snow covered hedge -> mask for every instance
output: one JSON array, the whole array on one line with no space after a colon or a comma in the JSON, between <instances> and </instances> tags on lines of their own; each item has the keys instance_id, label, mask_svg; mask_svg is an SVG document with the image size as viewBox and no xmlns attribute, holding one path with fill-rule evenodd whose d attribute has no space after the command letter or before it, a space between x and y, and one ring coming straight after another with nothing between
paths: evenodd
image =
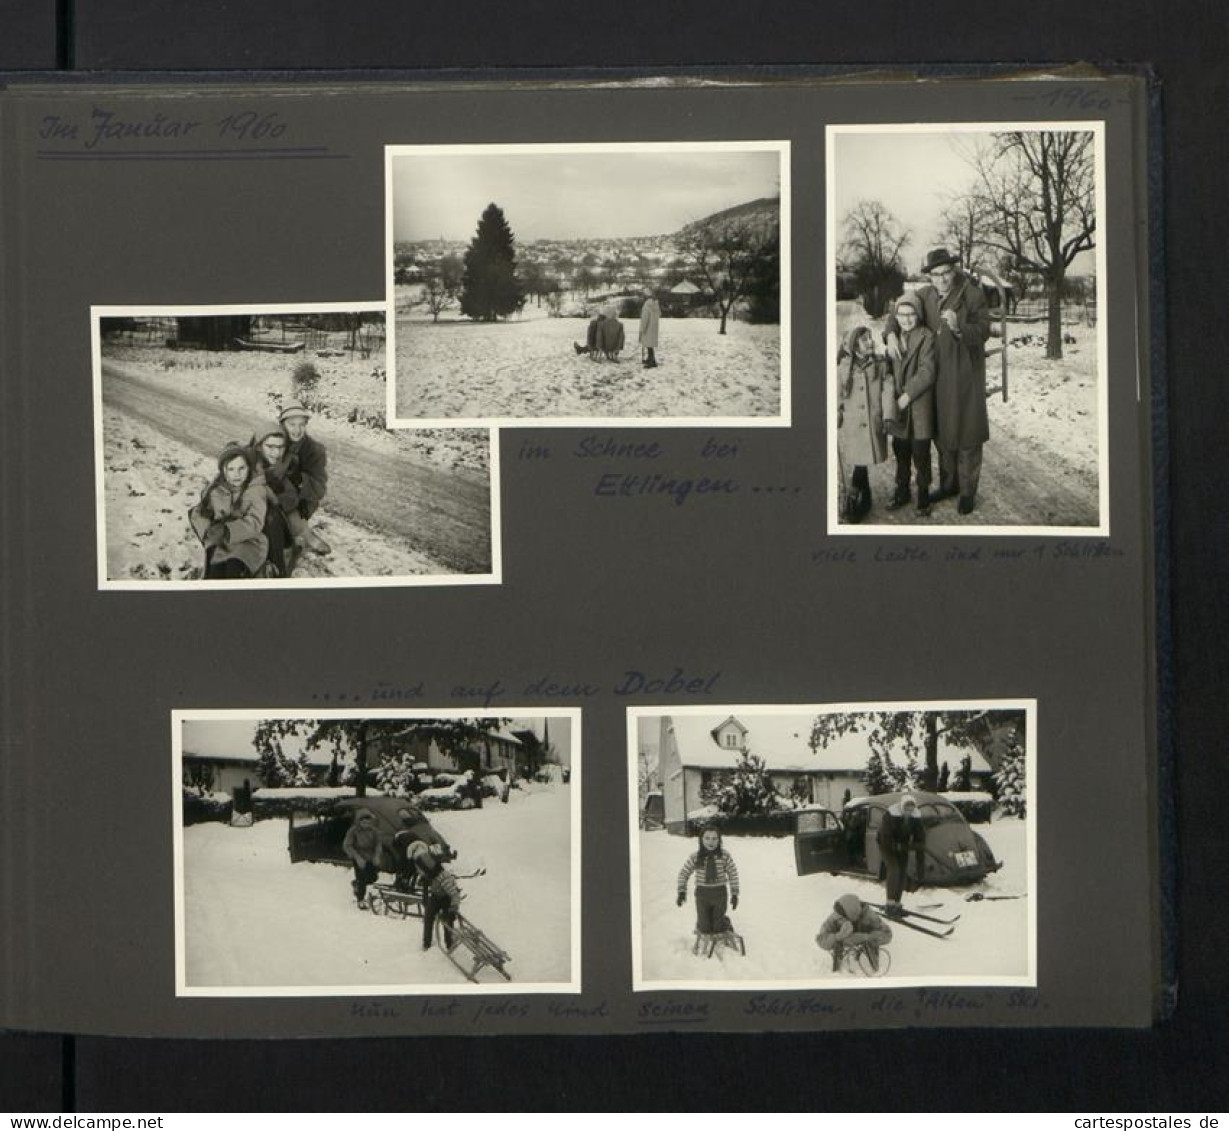
<instances>
[{"instance_id":1,"label":"snow covered hedge","mask_svg":"<svg viewBox=\"0 0 1229 1131\"><path fill-rule=\"evenodd\" d=\"M208 821L218 821L229 823L232 811L232 802L229 796L216 794L207 794L203 796L193 790L185 789L182 793L182 820L185 827Z\"/></svg>"},{"instance_id":2,"label":"snow covered hedge","mask_svg":"<svg viewBox=\"0 0 1229 1131\"><path fill-rule=\"evenodd\" d=\"M705 828L717 828L723 835L740 836L779 837L793 836L796 813L792 810L780 810L771 813L751 814L717 814L687 821L685 827L686 836L698 836Z\"/></svg>"}]
</instances>

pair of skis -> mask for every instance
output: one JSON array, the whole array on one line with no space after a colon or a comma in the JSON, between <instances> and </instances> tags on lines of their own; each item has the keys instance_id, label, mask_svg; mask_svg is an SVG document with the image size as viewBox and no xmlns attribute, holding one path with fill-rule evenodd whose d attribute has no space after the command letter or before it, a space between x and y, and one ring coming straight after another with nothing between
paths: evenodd
<instances>
[{"instance_id":1,"label":"pair of skis","mask_svg":"<svg viewBox=\"0 0 1229 1131\"><path fill-rule=\"evenodd\" d=\"M947 918L903 908L895 914L889 914L885 904L869 903L866 904L883 914L888 921L936 938L945 939L953 933L960 914ZM925 924L934 924L937 926L929 926Z\"/></svg>"}]
</instances>

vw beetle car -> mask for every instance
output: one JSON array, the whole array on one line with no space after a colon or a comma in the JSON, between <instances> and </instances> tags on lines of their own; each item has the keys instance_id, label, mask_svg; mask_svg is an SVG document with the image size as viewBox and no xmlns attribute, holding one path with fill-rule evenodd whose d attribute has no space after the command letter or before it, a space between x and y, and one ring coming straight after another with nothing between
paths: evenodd
<instances>
[{"instance_id":1,"label":"vw beetle car","mask_svg":"<svg viewBox=\"0 0 1229 1131\"><path fill-rule=\"evenodd\" d=\"M413 838L442 845L449 856L452 849L410 799L393 796L340 797L334 804L329 814L317 817L291 817L289 835L289 850L292 862L307 861L327 861L344 864L349 863L342 846L346 833L351 826L357 810L364 809L373 814L382 846L380 871L398 872L403 854L395 851L394 840L398 833L409 831ZM399 814L407 811L411 814L408 821Z\"/></svg>"},{"instance_id":2,"label":"vw beetle car","mask_svg":"<svg viewBox=\"0 0 1229 1131\"><path fill-rule=\"evenodd\" d=\"M824 808L803 810L796 816L794 842L796 868L799 876L820 872L861 874L881 879L886 871L876 840L885 812L903 796L900 792L855 798L846 804L841 815ZM955 886L977 882L1001 867L985 840L970 828L962 814L945 797L913 790L925 831L924 876L915 876L915 860L910 856L907 875L915 883L938 886Z\"/></svg>"}]
</instances>

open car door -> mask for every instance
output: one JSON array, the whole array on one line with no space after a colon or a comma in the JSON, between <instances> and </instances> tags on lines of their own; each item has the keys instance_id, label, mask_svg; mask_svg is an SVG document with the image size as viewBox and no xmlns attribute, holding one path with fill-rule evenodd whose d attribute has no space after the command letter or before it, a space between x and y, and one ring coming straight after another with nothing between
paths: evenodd
<instances>
[{"instance_id":1,"label":"open car door","mask_svg":"<svg viewBox=\"0 0 1229 1131\"><path fill-rule=\"evenodd\" d=\"M822 872L834 872L848 870L849 864L845 847L845 832L839 818L828 809L801 811L796 818L794 840L795 859L797 874L801 876Z\"/></svg>"}]
</instances>

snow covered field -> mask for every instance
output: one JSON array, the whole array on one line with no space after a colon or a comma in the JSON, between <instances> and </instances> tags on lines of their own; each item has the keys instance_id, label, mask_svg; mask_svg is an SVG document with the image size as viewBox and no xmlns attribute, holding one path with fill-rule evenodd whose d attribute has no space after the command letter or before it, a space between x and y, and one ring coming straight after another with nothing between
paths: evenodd
<instances>
[{"instance_id":1,"label":"snow covered field","mask_svg":"<svg viewBox=\"0 0 1229 1131\"><path fill-rule=\"evenodd\" d=\"M394 382L397 420L428 419L467 420L501 418L648 419L699 417L776 417L782 412L780 326L729 321L726 335L719 335L717 320L662 318L656 370L641 367L637 320L622 319L627 340L619 362L599 361L576 355L572 342L585 342L586 318L551 318L529 305L523 316L494 324L475 323L445 314L436 325L422 312L398 309Z\"/></svg>"},{"instance_id":2,"label":"snow covered field","mask_svg":"<svg viewBox=\"0 0 1229 1131\"><path fill-rule=\"evenodd\" d=\"M730 917L747 944L745 958L729 948L719 948L711 959L692 955L695 908L690 884L685 906L676 907L676 877L696 841L660 831L639 832L640 938L640 983L662 986L867 988L867 978L831 969L831 957L813 941L838 896L851 892L866 901L884 902L883 884L845 875L796 876L791 837L726 837L723 842L738 867L741 885L740 907ZM973 888L924 888L905 897L906 908L941 903L927 914L962 917L949 939L938 939L893 925L890 974L874 981L880 986L1033 984L1030 940L1033 930L1027 879L1027 822L1013 818L997 819L990 825L975 825L1004 867ZM1024 895L1019 899L966 902L965 897L972 893Z\"/></svg>"},{"instance_id":3,"label":"snow covered field","mask_svg":"<svg viewBox=\"0 0 1229 1131\"><path fill-rule=\"evenodd\" d=\"M1062 360L1045 359L1045 323L1008 323L1008 400L1001 395L1001 354L986 358L990 439L984 448L984 461L976 511L966 517L956 514L955 499L939 504L929 519L917 519L911 506L895 512L883 508L893 491L894 462L890 453L887 461L869 468L875 507L862 525L914 523L924 525L1096 526L1099 522L1100 394L1096 327L1081 322L1064 324L1064 334L1075 340L1065 343ZM870 326L878 339L885 319L870 319L857 301L837 302L837 331L840 341L856 325ZM938 486L938 457L933 453L934 486ZM996 336L987 343L991 348L1002 344Z\"/></svg>"},{"instance_id":4,"label":"snow covered field","mask_svg":"<svg viewBox=\"0 0 1229 1131\"><path fill-rule=\"evenodd\" d=\"M290 863L287 850L288 820L269 819L243 829L212 822L183 829L182 892L182 984L187 993L222 995L232 993L361 992L463 991L469 984L437 947L421 951L421 920L376 915L357 908L350 889L351 869L328 863ZM461 911L511 956L509 984L487 970L479 976L487 988L507 992L530 985L563 991L579 980L577 939L580 919L572 898L573 871L572 794L569 785L532 785L512 791L508 805L490 802L481 809L431 813L431 822L460 854L451 869L458 875L486 866L486 875L459 881L466 896Z\"/></svg>"},{"instance_id":5,"label":"snow covered field","mask_svg":"<svg viewBox=\"0 0 1229 1131\"><path fill-rule=\"evenodd\" d=\"M100 469L105 521L105 576L108 580L182 582L200 578L204 553L187 523L187 513L216 471L216 454L227 440L246 441L258 427L275 421L279 404L298 397L290 373L303 360L315 365L321 376L310 395L315 414L309 430L329 448L330 494L312 524L334 549L329 556L304 556L291 579L410 577L438 574L487 572L491 561L489 432L475 429L389 430L383 427L386 398L382 351L369 358L218 352L106 343L102 348Z\"/></svg>"}]
</instances>

